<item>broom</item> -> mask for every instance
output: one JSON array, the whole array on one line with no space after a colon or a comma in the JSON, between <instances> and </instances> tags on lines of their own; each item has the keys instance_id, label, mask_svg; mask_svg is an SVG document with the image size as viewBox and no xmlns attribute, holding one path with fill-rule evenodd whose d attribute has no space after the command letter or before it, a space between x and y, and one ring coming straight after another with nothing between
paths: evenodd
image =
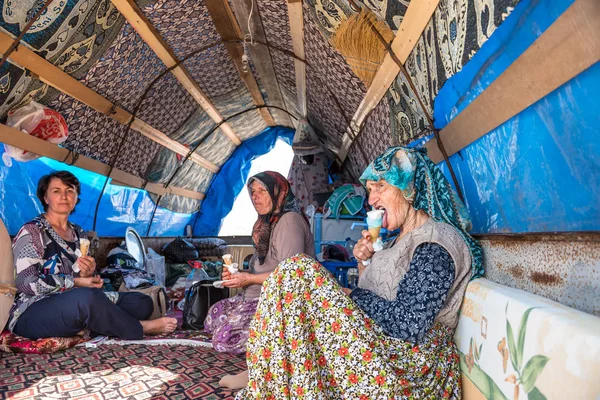
<instances>
[{"instance_id":1,"label":"broom","mask_svg":"<svg viewBox=\"0 0 600 400\"><path fill-rule=\"evenodd\" d=\"M387 44L394 38L394 34L386 23L378 19L376 15L371 11L367 9L363 9L357 14L355 14L340 24L334 35L331 39L331 43L344 57L355 74L369 87L386 53L386 46L374 30L375 28L385 40Z\"/></svg>"}]
</instances>

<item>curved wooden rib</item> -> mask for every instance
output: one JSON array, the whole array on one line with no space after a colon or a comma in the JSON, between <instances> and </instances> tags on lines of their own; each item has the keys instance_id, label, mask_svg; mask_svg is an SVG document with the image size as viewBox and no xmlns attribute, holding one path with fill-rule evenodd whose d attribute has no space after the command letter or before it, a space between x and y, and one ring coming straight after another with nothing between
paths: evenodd
<instances>
[{"instance_id":1,"label":"curved wooden rib","mask_svg":"<svg viewBox=\"0 0 600 400\"><path fill-rule=\"evenodd\" d=\"M22 43L16 52L11 53L9 59L36 75L41 81L70 96L96 110L125 125L131 121L133 115L119 107L52 64L36 54ZM189 149L136 117L132 123L131 128L159 144L183 156L189 154ZM219 167L195 153L189 159L214 173L219 172ZM15 39L0 31L0 52L5 53Z\"/></svg>"},{"instance_id":2,"label":"curved wooden rib","mask_svg":"<svg viewBox=\"0 0 600 400\"><path fill-rule=\"evenodd\" d=\"M248 47L257 72L266 91L269 99L270 104L289 111L282 94L276 75L271 56L271 50L266 46L259 45ZM242 23L238 24L244 35L248 34L248 20L253 34L253 38L258 42L267 43L267 41L258 9L257 5L255 4L254 12L250 16L250 11L253 0L231 0L232 7L238 20ZM286 126L294 126L294 122L289 115L275 109L270 112L280 121L288 121Z\"/></svg>"},{"instance_id":3,"label":"curved wooden rib","mask_svg":"<svg viewBox=\"0 0 600 400\"><path fill-rule=\"evenodd\" d=\"M42 156L48 157L60 162L69 161L69 150L22 132L14 128L0 124L0 142L26 150ZM170 194L174 194L198 200L204 199L204 193L176 187L165 188L163 184L146 182L142 179L119 169L113 168L110 177L116 181L132 187L141 188L158 195ZM78 167L105 176L109 175L110 166L100 162L84 156L78 156L73 164Z\"/></svg>"},{"instance_id":4,"label":"curved wooden rib","mask_svg":"<svg viewBox=\"0 0 600 400\"><path fill-rule=\"evenodd\" d=\"M208 10L214 24L222 39L226 41L225 46L242 80L246 86L256 106L264 106L265 102L253 74L249 69L245 73L243 69L242 56L244 52L242 44L238 42L242 39L241 30L235 17L227 0L205 0L204 3ZM261 108L258 110L268 126L275 126L276 124L270 112L267 108Z\"/></svg>"},{"instance_id":5,"label":"curved wooden rib","mask_svg":"<svg viewBox=\"0 0 600 400\"><path fill-rule=\"evenodd\" d=\"M180 63L174 52L138 7L133 0L110 0L131 25L145 42L165 65L166 67L171 68ZM171 72L181 84L196 101L205 111L214 122L218 124L225 120L221 114L184 67L183 65L179 65L171 70ZM237 146L241 144L241 140L233 130L229 124L225 121L220 127L226 136Z\"/></svg>"},{"instance_id":6,"label":"curved wooden rib","mask_svg":"<svg viewBox=\"0 0 600 400\"><path fill-rule=\"evenodd\" d=\"M401 63L405 63L428 23L438 5L439 0L412 0L409 5L405 15L397 33L392 43L391 48L395 55ZM374 78L372 83L354 115L352 119L350 129L355 132L359 132L360 127L369 113L376 107L400 72L400 68L388 53L384 59ZM352 142L352 136L347 131L342 138L342 145L338 152L338 157L341 161L345 160Z\"/></svg>"}]
</instances>

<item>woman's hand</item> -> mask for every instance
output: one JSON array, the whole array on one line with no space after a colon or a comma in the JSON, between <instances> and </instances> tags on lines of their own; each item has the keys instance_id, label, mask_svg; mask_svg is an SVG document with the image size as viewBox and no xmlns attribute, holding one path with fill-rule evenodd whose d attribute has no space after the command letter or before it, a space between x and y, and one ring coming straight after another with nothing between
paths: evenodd
<instances>
[{"instance_id":1,"label":"woman's hand","mask_svg":"<svg viewBox=\"0 0 600 400\"><path fill-rule=\"evenodd\" d=\"M352 290L353 289L345 288L341 288L344 293L349 296L351 294Z\"/></svg>"},{"instance_id":2,"label":"woman's hand","mask_svg":"<svg viewBox=\"0 0 600 400\"><path fill-rule=\"evenodd\" d=\"M368 230L362 230L362 237L356 244L353 250L353 254L356 259L361 262L371 258L374 253L373 245L371 241L371 237Z\"/></svg>"},{"instance_id":3,"label":"woman's hand","mask_svg":"<svg viewBox=\"0 0 600 400\"><path fill-rule=\"evenodd\" d=\"M233 288L239 288L244 287L250 285L254 283L253 279L253 275L248 273L243 272L239 272L235 274L229 274L228 272L226 275L224 270L222 276L224 281L222 286Z\"/></svg>"},{"instance_id":4,"label":"woman's hand","mask_svg":"<svg viewBox=\"0 0 600 400\"><path fill-rule=\"evenodd\" d=\"M99 289L103 287L103 279L97 276L95 277L78 277L74 278L74 286L77 287L98 288Z\"/></svg>"},{"instance_id":5,"label":"woman's hand","mask_svg":"<svg viewBox=\"0 0 600 400\"><path fill-rule=\"evenodd\" d=\"M228 268L224 265L223 265L221 277L221 279L225 281L230 279L232 274L229 272Z\"/></svg>"},{"instance_id":6,"label":"woman's hand","mask_svg":"<svg viewBox=\"0 0 600 400\"><path fill-rule=\"evenodd\" d=\"M96 263L94 258L89 256L80 256L77 260L80 270L80 277L92 277L96 270Z\"/></svg>"}]
</instances>

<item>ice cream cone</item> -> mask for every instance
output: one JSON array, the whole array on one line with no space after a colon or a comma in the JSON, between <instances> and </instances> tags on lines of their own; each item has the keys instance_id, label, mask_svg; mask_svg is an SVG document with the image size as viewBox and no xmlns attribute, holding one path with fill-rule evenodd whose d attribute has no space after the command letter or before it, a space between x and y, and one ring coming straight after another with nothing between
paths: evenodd
<instances>
[{"instance_id":1,"label":"ice cream cone","mask_svg":"<svg viewBox=\"0 0 600 400\"><path fill-rule=\"evenodd\" d=\"M232 263L232 255L230 254L224 254L222 257L225 265L231 265Z\"/></svg>"},{"instance_id":2,"label":"ice cream cone","mask_svg":"<svg viewBox=\"0 0 600 400\"><path fill-rule=\"evenodd\" d=\"M380 235L381 226L377 227L368 227L368 230L370 237L372 243L375 243L378 239Z\"/></svg>"},{"instance_id":3,"label":"ice cream cone","mask_svg":"<svg viewBox=\"0 0 600 400\"><path fill-rule=\"evenodd\" d=\"M80 249L82 256L87 256L89 247L90 246L90 242L88 239L82 238L80 240Z\"/></svg>"},{"instance_id":4,"label":"ice cream cone","mask_svg":"<svg viewBox=\"0 0 600 400\"><path fill-rule=\"evenodd\" d=\"M367 216L366 220L370 237L372 243L376 242L380 235L380 231L382 226L384 211L382 210L374 210L367 212Z\"/></svg>"}]
</instances>

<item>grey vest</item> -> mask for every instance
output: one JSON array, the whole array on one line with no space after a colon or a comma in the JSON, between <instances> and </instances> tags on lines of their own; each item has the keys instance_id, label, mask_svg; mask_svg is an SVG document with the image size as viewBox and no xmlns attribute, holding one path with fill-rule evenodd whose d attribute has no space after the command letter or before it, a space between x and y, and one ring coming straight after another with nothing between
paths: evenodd
<instances>
[{"instance_id":1,"label":"grey vest","mask_svg":"<svg viewBox=\"0 0 600 400\"><path fill-rule=\"evenodd\" d=\"M408 270L415 250L420 244L430 242L437 243L446 249L453 259L455 266L455 279L443 307L434 320L454 329L458 322L458 313L471 273L471 256L468 247L456 229L449 224L437 222L430 218L425 224L401 237L391 247L375 253L370 264L361 275L359 281L359 287L373 292L379 296L389 300L395 300L399 284Z\"/></svg>"}]
</instances>

